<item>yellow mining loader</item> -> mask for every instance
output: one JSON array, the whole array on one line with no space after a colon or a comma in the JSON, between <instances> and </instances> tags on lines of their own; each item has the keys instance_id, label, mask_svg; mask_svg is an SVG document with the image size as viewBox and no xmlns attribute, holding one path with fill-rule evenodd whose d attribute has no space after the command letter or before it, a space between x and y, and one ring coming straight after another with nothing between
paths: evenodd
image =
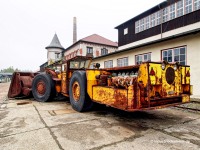
<instances>
[{"instance_id":1,"label":"yellow mining loader","mask_svg":"<svg viewBox=\"0 0 200 150\"><path fill-rule=\"evenodd\" d=\"M190 101L190 96L192 92L192 87L190 84L190 67L181 65L178 63L169 63L165 61L161 62L145 62L139 65L123 67L117 67L105 69L99 69L100 65L98 63L94 65L95 69L90 69L92 58L80 56L77 56L71 59L58 62L60 63L55 63L56 68L60 71L46 68L44 73L33 73L15 72L12 80L8 94L9 98L25 95L26 96L32 94L35 100L42 102L50 100L59 95L69 97L73 109L80 112L89 110L93 106L93 102L107 105L115 108L127 111L144 110L161 108L186 103Z\"/></svg>"}]
</instances>

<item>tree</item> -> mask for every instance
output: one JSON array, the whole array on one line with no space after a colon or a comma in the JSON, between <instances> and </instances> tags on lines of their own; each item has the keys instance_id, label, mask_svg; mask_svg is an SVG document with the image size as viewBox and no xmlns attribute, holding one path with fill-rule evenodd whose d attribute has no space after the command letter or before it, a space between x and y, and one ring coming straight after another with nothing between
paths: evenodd
<instances>
[{"instance_id":1,"label":"tree","mask_svg":"<svg viewBox=\"0 0 200 150\"><path fill-rule=\"evenodd\" d=\"M18 69L14 69L13 66L11 66L5 69L1 69L1 71L0 72L5 73L13 73L15 71L20 71Z\"/></svg>"}]
</instances>

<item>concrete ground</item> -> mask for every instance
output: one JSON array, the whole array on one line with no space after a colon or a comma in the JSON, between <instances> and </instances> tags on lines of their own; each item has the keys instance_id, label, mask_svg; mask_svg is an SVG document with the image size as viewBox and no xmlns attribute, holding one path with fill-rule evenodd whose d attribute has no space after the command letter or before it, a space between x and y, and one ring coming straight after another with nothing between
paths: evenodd
<instances>
[{"instance_id":1,"label":"concrete ground","mask_svg":"<svg viewBox=\"0 0 200 150\"><path fill-rule=\"evenodd\" d=\"M96 108L92 111L84 113L78 113L72 109L68 100L64 101L57 101L45 103L41 103L37 102L32 99L14 100L7 100L6 95L8 90L9 84L4 83L0 85L0 150L11 150L15 149L26 150L58 150L77 150L81 149L104 150L126 149L155 150L165 149L174 150L200 150L200 113L172 107L164 109L147 111L140 111L129 113L102 106L103 107Z\"/></svg>"}]
</instances>

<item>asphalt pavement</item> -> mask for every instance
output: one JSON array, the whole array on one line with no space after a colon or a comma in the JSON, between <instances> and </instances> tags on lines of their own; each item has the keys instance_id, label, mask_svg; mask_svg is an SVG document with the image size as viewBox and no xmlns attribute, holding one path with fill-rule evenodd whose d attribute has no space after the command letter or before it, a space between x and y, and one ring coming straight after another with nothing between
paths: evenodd
<instances>
[{"instance_id":1,"label":"asphalt pavement","mask_svg":"<svg viewBox=\"0 0 200 150\"><path fill-rule=\"evenodd\" d=\"M15 149L26 150L65 150L82 150L86 149L99 150L133 149L138 150L158 150L163 149L170 150L174 149L179 150L200 150L200 113L197 111L192 111L185 109L173 107L158 110L142 111L138 111L130 113L103 106L96 107L94 110L88 112L82 113L77 112L72 109L68 99L60 101L53 101L45 103L36 102L32 99L17 99L7 100L6 95L10 83L0 84L0 150L11 150Z\"/></svg>"}]
</instances>

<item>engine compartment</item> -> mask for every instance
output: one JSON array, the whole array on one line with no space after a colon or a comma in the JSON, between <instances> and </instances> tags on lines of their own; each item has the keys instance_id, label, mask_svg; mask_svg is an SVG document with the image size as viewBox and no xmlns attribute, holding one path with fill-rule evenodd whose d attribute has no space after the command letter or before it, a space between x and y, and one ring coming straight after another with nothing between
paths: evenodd
<instances>
[{"instance_id":1,"label":"engine compartment","mask_svg":"<svg viewBox=\"0 0 200 150\"><path fill-rule=\"evenodd\" d=\"M101 74L96 76L97 82L98 85L103 86L111 86L115 88L125 89L129 89L127 88L132 85L137 81L138 73L139 68L133 68L129 69L129 68L120 69L116 70L114 68L111 70L112 69L107 69L102 72Z\"/></svg>"}]
</instances>

